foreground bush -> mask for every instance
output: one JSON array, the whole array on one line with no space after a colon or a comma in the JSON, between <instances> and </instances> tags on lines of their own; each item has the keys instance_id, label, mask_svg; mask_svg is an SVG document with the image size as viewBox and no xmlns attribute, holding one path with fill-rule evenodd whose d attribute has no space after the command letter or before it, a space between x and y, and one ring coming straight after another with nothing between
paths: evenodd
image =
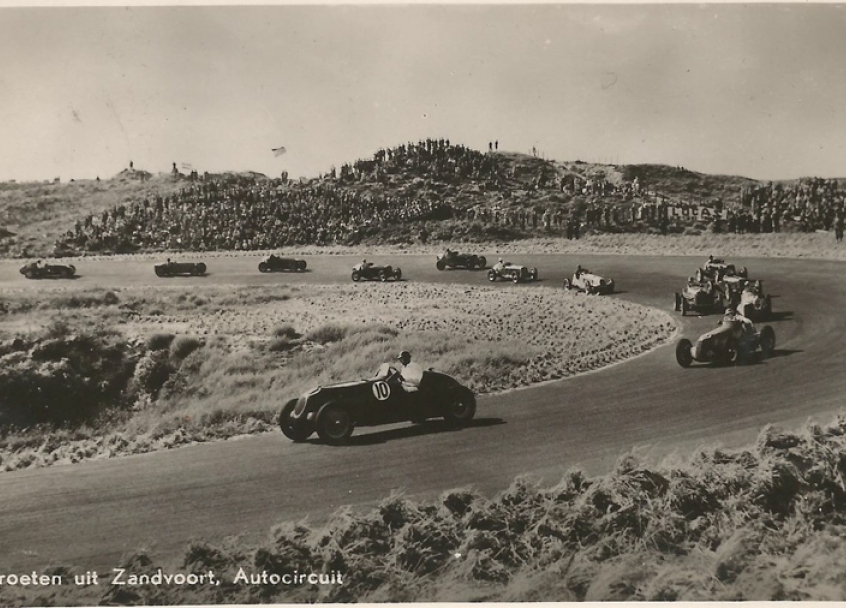
<instances>
[{"instance_id":1,"label":"foreground bush","mask_svg":"<svg viewBox=\"0 0 846 608\"><path fill-rule=\"evenodd\" d=\"M685 461L649 468L632 456L623 456L609 475L590 478L576 469L550 489L520 478L492 500L466 488L444 492L437 500L419 502L394 494L373 510L358 514L342 507L321 526L290 522L276 526L260 545L191 543L184 554L182 571L200 573L212 569L223 582L219 587L140 586L127 590L108 589L98 597L83 597L84 590L62 590L60 595L18 595L0 590L0 604L44 603L48 597L59 603L192 604L332 601L561 601L846 600L846 579L842 567L846 550L846 414L826 426L809 425L795 433L766 427L753 447L732 451L713 449L700 451ZM233 583L239 570L280 575L293 572L343 573L343 585L285 585ZM150 556L140 552L123 560L136 572L153 572L158 567Z\"/></svg>"}]
</instances>

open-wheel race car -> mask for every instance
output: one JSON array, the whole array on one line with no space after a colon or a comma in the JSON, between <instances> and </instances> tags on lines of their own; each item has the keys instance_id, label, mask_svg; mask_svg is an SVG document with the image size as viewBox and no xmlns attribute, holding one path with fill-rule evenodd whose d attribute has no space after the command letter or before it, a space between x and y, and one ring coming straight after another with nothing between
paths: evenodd
<instances>
[{"instance_id":1,"label":"open-wheel race car","mask_svg":"<svg viewBox=\"0 0 846 608\"><path fill-rule=\"evenodd\" d=\"M443 270L449 268L483 269L486 267L487 263L485 256L480 256L475 254L461 253L451 250L447 248L444 253L437 256L436 266L438 270Z\"/></svg>"},{"instance_id":2,"label":"open-wheel race car","mask_svg":"<svg viewBox=\"0 0 846 608\"><path fill-rule=\"evenodd\" d=\"M610 294L614 292L615 284L613 280L601 277L579 266L570 279L564 279L563 285L564 289L580 291L589 294Z\"/></svg>"},{"instance_id":3,"label":"open-wheel race car","mask_svg":"<svg viewBox=\"0 0 846 608\"><path fill-rule=\"evenodd\" d=\"M205 263L201 262L176 262L168 260L164 263L158 264L154 266L155 274L160 277L189 276L200 276L205 275L207 268Z\"/></svg>"},{"instance_id":4,"label":"open-wheel race car","mask_svg":"<svg viewBox=\"0 0 846 608\"><path fill-rule=\"evenodd\" d=\"M433 418L443 418L449 425L466 426L474 417L476 409L475 397L471 390L448 375L432 370L424 371L418 387L411 388L406 386L398 369L386 363L373 378L319 387L285 403L279 417L280 426L285 436L296 442L303 442L315 432L328 444L341 444L347 441L357 426L373 426L405 422L421 422Z\"/></svg>"},{"instance_id":5,"label":"open-wheel race car","mask_svg":"<svg viewBox=\"0 0 846 608\"><path fill-rule=\"evenodd\" d=\"M761 321L769 319L772 313L772 304L770 295L765 295L763 289L763 285L761 280L747 280L741 293L737 307L741 314L755 322Z\"/></svg>"},{"instance_id":6,"label":"open-wheel race car","mask_svg":"<svg viewBox=\"0 0 846 608\"><path fill-rule=\"evenodd\" d=\"M400 268L389 265L375 265L370 262L363 261L355 265L352 270L351 277L353 281L357 282L361 280L379 280L384 282L390 279L396 280L400 280L402 276L402 272Z\"/></svg>"},{"instance_id":7,"label":"open-wheel race car","mask_svg":"<svg viewBox=\"0 0 846 608\"><path fill-rule=\"evenodd\" d=\"M28 279L55 278L71 278L75 276L76 272L75 266L71 265L47 264L43 264L39 261L34 261L26 264L20 268L20 273Z\"/></svg>"},{"instance_id":8,"label":"open-wheel race car","mask_svg":"<svg viewBox=\"0 0 846 608\"><path fill-rule=\"evenodd\" d=\"M723 258L715 258L709 255L709 259L701 268L696 270L696 280L702 280L706 278L720 282L726 277L737 277L743 279L748 278L748 271L744 266L739 269L733 264L726 263Z\"/></svg>"},{"instance_id":9,"label":"open-wheel race car","mask_svg":"<svg viewBox=\"0 0 846 608\"><path fill-rule=\"evenodd\" d=\"M694 277L690 277L682 292L676 292L674 300L674 310L685 315L690 311L707 314L715 312L721 312L731 304L732 294L712 280L708 279L698 280Z\"/></svg>"},{"instance_id":10,"label":"open-wheel race car","mask_svg":"<svg viewBox=\"0 0 846 608\"><path fill-rule=\"evenodd\" d=\"M488 280L493 282L498 279L509 280L515 283L530 281L536 281L539 277L537 268L531 268L521 265L500 261L491 268L488 272Z\"/></svg>"},{"instance_id":11,"label":"open-wheel race car","mask_svg":"<svg viewBox=\"0 0 846 608\"><path fill-rule=\"evenodd\" d=\"M715 329L701 336L694 345L686 338L680 339L676 347L676 361L683 367L689 367L694 361L721 365L748 363L758 351L763 359L771 357L776 345L775 331L769 326L763 326L759 332L751 324L746 326L740 320L724 318Z\"/></svg>"},{"instance_id":12,"label":"open-wheel race car","mask_svg":"<svg viewBox=\"0 0 846 608\"><path fill-rule=\"evenodd\" d=\"M282 271L304 272L308 266L306 260L282 257L271 254L263 259L258 266L259 271L263 273Z\"/></svg>"}]
</instances>

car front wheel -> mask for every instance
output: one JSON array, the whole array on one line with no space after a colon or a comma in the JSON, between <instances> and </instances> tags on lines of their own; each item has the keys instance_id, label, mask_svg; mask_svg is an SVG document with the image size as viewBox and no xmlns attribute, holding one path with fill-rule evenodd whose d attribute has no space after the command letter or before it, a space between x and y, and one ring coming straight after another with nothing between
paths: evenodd
<instances>
[{"instance_id":1,"label":"car front wheel","mask_svg":"<svg viewBox=\"0 0 846 608\"><path fill-rule=\"evenodd\" d=\"M354 429L354 425L349 413L345 408L335 404L326 404L320 411L317 416L316 425L318 434L323 441L333 445L338 445L343 443L351 436Z\"/></svg>"},{"instance_id":2,"label":"car front wheel","mask_svg":"<svg viewBox=\"0 0 846 608\"><path fill-rule=\"evenodd\" d=\"M291 419L291 416L297 404L298 399L291 399L286 403L281 412L279 418L280 428L285 436L295 442L303 442L312 434L312 430L305 428Z\"/></svg>"},{"instance_id":3,"label":"car front wheel","mask_svg":"<svg viewBox=\"0 0 846 608\"><path fill-rule=\"evenodd\" d=\"M690 367L693 361L692 350L692 345L689 339L682 338L677 344L676 349L676 357L678 364L684 368Z\"/></svg>"}]
</instances>

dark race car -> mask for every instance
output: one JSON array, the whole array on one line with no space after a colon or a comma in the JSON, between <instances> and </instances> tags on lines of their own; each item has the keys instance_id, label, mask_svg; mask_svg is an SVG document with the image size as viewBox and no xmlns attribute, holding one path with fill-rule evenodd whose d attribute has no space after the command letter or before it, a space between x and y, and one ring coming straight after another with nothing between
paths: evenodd
<instances>
[{"instance_id":1,"label":"dark race car","mask_svg":"<svg viewBox=\"0 0 846 608\"><path fill-rule=\"evenodd\" d=\"M498 279L509 280L515 283L530 281L536 281L538 278L538 272L536 268L529 268L525 266L505 262L495 264L488 272L488 280L493 282Z\"/></svg>"},{"instance_id":2,"label":"dark race car","mask_svg":"<svg viewBox=\"0 0 846 608\"><path fill-rule=\"evenodd\" d=\"M305 260L281 257L271 254L263 259L258 266L259 271L263 273L282 271L304 272L308 266Z\"/></svg>"},{"instance_id":3,"label":"dark race car","mask_svg":"<svg viewBox=\"0 0 846 608\"><path fill-rule=\"evenodd\" d=\"M167 262L155 265L154 269L157 276L162 277L185 276L201 276L205 274L207 268L205 263L201 262L176 262L169 260Z\"/></svg>"},{"instance_id":4,"label":"dark race car","mask_svg":"<svg viewBox=\"0 0 846 608\"><path fill-rule=\"evenodd\" d=\"M361 280L373 280L388 281L389 279L400 280L402 275L402 270L398 267L393 267L389 265L375 265L369 262L362 262L355 265L352 270L351 277L353 281L357 282Z\"/></svg>"},{"instance_id":5,"label":"dark race car","mask_svg":"<svg viewBox=\"0 0 846 608\"><path fill-rule=\"evenodd\" d=\"M373 426L405 422L420 422L432 418L443 418L449 425L460 426L467 425L475 416L476 402L472 391L448 375L431 370L424 371L418 388L410 392L403 384L399 370L385 363L374 378L319 387L295 399L285 402L279 417L280 426L285 436L296 442L303 442L316 431L321 439L330 444L342 444L349 438L356 426Z\"/></svg>"},{"instance_id":6,"label":"dark race car","mask_svg":"<svg viewBox=\"0 0 846 608\"><path fill-rule=\"evenodd\" d=\"M476 269L484 269L487 264L486 258L475 254L461 253L446 249L444 253L437 256L436 266L438 270L443 270L446 268L466 268L471 270Z\"/></svg>"},{"instance_id":7,"label":"dark race car","mask_svg":"<svg viewBox=\"0 0 846 608\"><path fill-rule=\"evenodd\" d=\"M76 271L75 266L71 265L45 264L38 262L31 262L20 268L20 273L29 279L56 278L74 278Z\"/></svg>"},{"instance_id":8,"label":"dark race car","mask_svg":"<svg viewBox=\"0 0 846 608\"><path fill-rule=\"evenodd\" d=\"M698 280L691 276L682 292L675 292L674 311L681 311L684 316L690 311L707 314L715 312L721 312L732 303L732 294L727 292L713 280L705 279Z\"/></svg>"},{"instance_id":9,"label":"dark race car","mask_svg":"<svg viewBox=\"0 0 846 608\"><path fill-rule=\"evenodd\" d=\"M743 364L751 360L754 354L759 351L762 358L769 358L774 352L776 340L774 330L769 326L764 326L758 333L753 326L745 327L741 321L723 319L715 329L701 336L694 346L689 339L683 338L676 345L676 361L683 367L689 367L694 361L726 365L737 363Z\"/></svg>"}]
</instances>

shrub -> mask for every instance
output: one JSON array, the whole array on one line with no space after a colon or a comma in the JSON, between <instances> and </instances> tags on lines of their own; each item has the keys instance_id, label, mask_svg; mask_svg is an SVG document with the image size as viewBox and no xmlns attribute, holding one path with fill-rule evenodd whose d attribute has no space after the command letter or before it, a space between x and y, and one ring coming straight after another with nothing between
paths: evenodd
<instances>
[{"instance_id":1,"label":"shrub","mask_svg":"<svg viewBox=\"0 0 846 608\"><path fill-rule=\"evenodd\" d=\"M148 337L145 344L147 349L151 351L165 350L169 348L175 337L175 334L165 333L155 333Z\"/></svg>"},{"instance_id":2,"label":"shrub","mask_svg":"<svg viewBox=\"0 0 846 608\"><path fill-rule=\"evenodd\" d=\"M177 360L181 360L183 359L203 345L202 341L195 337L191 336L177 336L170 345L170 354L172 359Z\"/></svg>"},{"instance_id":3,"label":"shrub","mask_svg":"<svg viewBox=\"0 0 846 608\"><path fill-rule=\"evenodd\" d=\"M277 327L273 331L273 338L280 338L297 339L301 337L301 334L290 324L287 323Z\"/></svg>"},{"instance_id":4,"label":"shrub","mask_svg":"<svg viewBox=\"0 0 846 608\"><path fill-rule=\"evenodd\" d=\"M348 333L349 327L334 323L330 323L321 326L313 330L305 336L310 341L322 344L326 344L332 342L337 342L343 339Z\"/></svg>"}]
</instances>

